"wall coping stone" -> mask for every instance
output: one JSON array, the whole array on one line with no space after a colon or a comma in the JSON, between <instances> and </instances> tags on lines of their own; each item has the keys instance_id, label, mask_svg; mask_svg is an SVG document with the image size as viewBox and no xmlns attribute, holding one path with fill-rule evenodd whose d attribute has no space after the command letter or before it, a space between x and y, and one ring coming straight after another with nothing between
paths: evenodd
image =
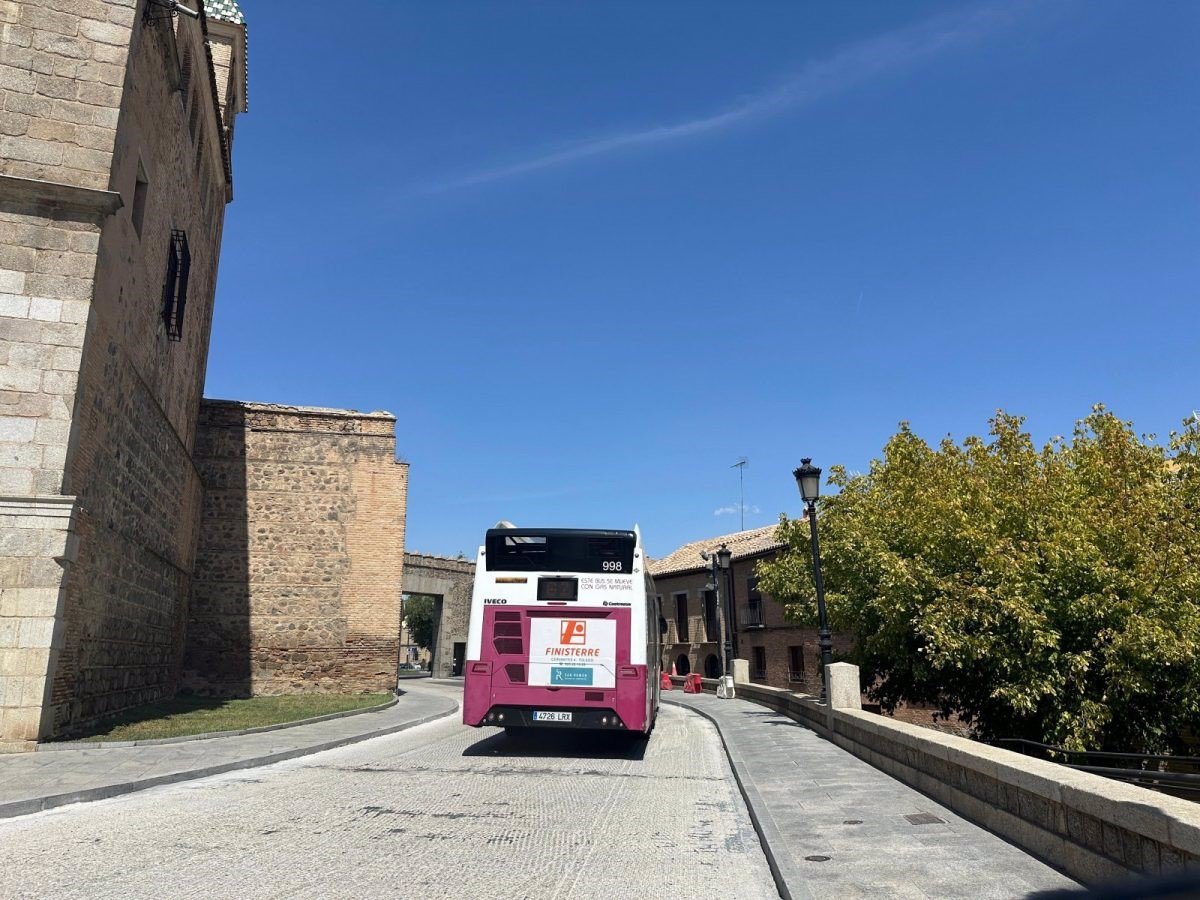
<instances>
[{"instance_id":1,"label":"wall coping stone","mask_svg":"<svg viewBox=\"0 0 1200 900\"><path fill-rule=\"evenodd\" d=\"M75 510L77 497L69 495L28 495L24 496L0 495L0 515L26 515L69 519Z\"/></svg>"},{"instance_id":2,"label":"wall coping stone","mask_svg":"<svg viewBox=\"0 0 1200 900\"><path fill-rule=\"evenodd\" d=\"M405 561L414 565L426 565L436 568L444 568L447 563L462 567L463 571L473 569L476 564L474 559L444 556L413 551L405 551Z\"/></svg>"},{"instance_id":3,"label":"wall coping stone","mask_svg":"<svg viewBox=\"0 0 1200 900\"><path fill-rule=\"evenodd\" d=\"M18 202L23 204L51 206L79 212L91 217L111 216L124 205L119 192L89 188L65 183L0 174L0 200Z\"/></svg>"},{"instance_id":4,"label":"wall coping stone","mask_svg":"<svg viewBox=\"0 0 1200 900\"><path fill-rule=\"evenodd\" d=\"M298 406L250 401L216 399L205 397L202 401L202 405L234 408L260 412L280 413L289 415L322 417L396 420L396 415L388 411L380 410L369 412L360 412L355 410L306 406Z\"/></svg>"}]
</instances>

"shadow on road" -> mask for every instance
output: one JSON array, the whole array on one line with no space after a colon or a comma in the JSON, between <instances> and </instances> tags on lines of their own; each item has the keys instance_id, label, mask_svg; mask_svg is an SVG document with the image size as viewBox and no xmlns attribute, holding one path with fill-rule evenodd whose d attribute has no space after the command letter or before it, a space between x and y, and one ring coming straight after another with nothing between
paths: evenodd
<instances>
[{"instance_id":1,"label":"shadow on road","mask_svg":"<svg viewBox=\"0 0 1200 900\"><path fill-rule=\"evenodd\" d=\"M463 752L464 757L483 756L500 757L643 760L648 741L645 737L623 733L615 733L544 729L510 733L502 732L491 735L467 747Z\"/></svg>"}]
</instances>

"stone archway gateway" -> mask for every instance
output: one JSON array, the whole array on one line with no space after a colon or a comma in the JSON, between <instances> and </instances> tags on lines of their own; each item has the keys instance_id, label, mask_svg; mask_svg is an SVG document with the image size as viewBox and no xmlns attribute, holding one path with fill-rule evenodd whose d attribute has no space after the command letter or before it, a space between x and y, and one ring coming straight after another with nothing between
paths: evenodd
<instances>
[{"instance_id":1,"label":"stone archway gateway","mask_svg":"<svg viewBox=\"0 0 1200 900\"><path fill-rule=\"evenodd\" d=\"M676 675L683 676L689 674L691 670L690 666L690 662L686 654L680 654L675 661Z\"/></svg>"}]
</instances>

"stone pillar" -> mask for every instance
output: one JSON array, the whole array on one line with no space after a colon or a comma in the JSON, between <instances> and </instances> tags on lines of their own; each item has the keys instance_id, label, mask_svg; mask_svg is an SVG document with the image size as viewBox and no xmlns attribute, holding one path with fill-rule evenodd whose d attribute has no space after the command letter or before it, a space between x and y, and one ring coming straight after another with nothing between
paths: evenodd
<instances>
[{"instance_id":1,"label":"stone pillar","mask_svg":"<svg viewBox=\"0 0 1200 900\"><path fill-rule=\"evenodd\" d=\"M829 729L833 730L833 721L834 711L840 709L861 709L860 671L858 666L843 662L826 665L826 683L828 687L827 719Z\"/></svg>"},{"instance_id":2,"label":"stone pillar","mask_svg":"<svg viewBox=\"0 0 1200 900\"><path fill-rule=\"evenodd\" d=\"M732 672L735 684L751 684L749 674L749 664L747 659L734 659L732 662Z\"/></svg>"},{"instance_id":3,"label":"stone pillar","mask_svg":"<svg viewBox=\"0 0 1200 900\"><path fill-rule=\"evenodd\" d=\"M38 497L0 498L0 605L0 751L28 749L33 742L52 733L53 713L50 701L57 661L63 642L64 569L76 556L78 540L74 527L76 512L75 497L50 495Z\"/></svg>"},{"instance_id":4,"label":"stone pillar","mask_svg":"<svg viewBox=\"0 0 1200 900\"><path fill-rule=\"evenodd\" d=\"M74 413L84 344L91 312L96 256L102 224L121 205L118 193L19 177L0 171L0 750L23 749L54 731L53 689L64 639L64 589L68 565L76 559L78 505L68 483L68 460L77 430Z\"/></svg>"}]
</instances>

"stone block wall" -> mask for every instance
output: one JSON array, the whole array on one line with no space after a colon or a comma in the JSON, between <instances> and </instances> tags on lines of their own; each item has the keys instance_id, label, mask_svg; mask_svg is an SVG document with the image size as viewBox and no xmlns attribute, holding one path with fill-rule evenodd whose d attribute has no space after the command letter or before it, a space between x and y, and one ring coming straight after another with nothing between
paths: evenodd
<instances>
[{"instance_id":1,"label":"stone block wall","mask_svg":"<svg viewBox=\"0 0 1200 900\"><path fill-rule=\"evenodd\" d=\"M136 21L137 0L117 0L64 3L59 0L23 0L0 3L0 89L3 93L3 111L0 115L0 170L2 174L98 189L109 188L109 174L126 74L127 55Z\"/></svg>"},{"instance_id":2,"label":"stone block wall","mask_svg":"<svg viewBox=\"0 0 1200 900\"><path fill-rule=\"evenodd\" d=\"M413 553L407 553L405 557L403 592L426 594L442 598L437 606L431 661L431 673L436 677L451 677L454 673L454 643L466 643L475 570L475 562L468 560Z\"/></svg>"},{"instance_id":3,"label":"stone block wall","mask_svg":"<svg viewBox=\"0 0 1200 900\"><path fill-rule=\"evenodd\" d=\"M401 578L403 572L407 466L395 460L395 417L386 414L207 400L201 406L196 458L206 490L187 633L183 684L196 692L229 695L392 690L398 661Z\"/></svg>"},{"instance_id":4,"label":"stone block wall","mask_svg":"<svg viewBox=\"0 0 1200 900\"><path fill-rule=\"evenodd\" d=\"M4 197L6 184L0 179L0 495L55 495L62 491L78 377L88 321L96 253L105 205L115 210L119 197L91 191L98 204L93 210L60 208L47 196ZM37 270L54 268L65 263L81 274L61 277L40 274Z\"/></svg>"},{"instance_id":5,"label":"stone block wall","mask_svg":"<svg viewBox=\"0 0 1200 900\"><path fill-rule=\"evenodd\" d=\"M23 0L0 3L0 493L8 503L0 522L0 634L18 634L15 646L0 636L0 743L20 742L71 730L99 716L174 693L177 684L202 488L190 456L206 364L218 256L228 183L227 148L208 58L205 21L181 17L144 23L139 0ZM161 314L170 230L186 230L192 261L181 341L169 340ZM42 658L43 692L34 707L29 667ZM50 608L54 626L42 628Z\"/></svg>"},{"instance_id":6,"label":"stone block wall","mask_svg":"<svg viewBox=\"0 0 1200 900\"><path fill-rule=\"evenodd\" d=\"M53 672L62 643L62 570L75 556L78 540L74 527L75 504L70 497L22 498L0 497L0 734L11 747L23 747L49 731L51 720L49 673Z\"/></svg>"}]
</instances>

